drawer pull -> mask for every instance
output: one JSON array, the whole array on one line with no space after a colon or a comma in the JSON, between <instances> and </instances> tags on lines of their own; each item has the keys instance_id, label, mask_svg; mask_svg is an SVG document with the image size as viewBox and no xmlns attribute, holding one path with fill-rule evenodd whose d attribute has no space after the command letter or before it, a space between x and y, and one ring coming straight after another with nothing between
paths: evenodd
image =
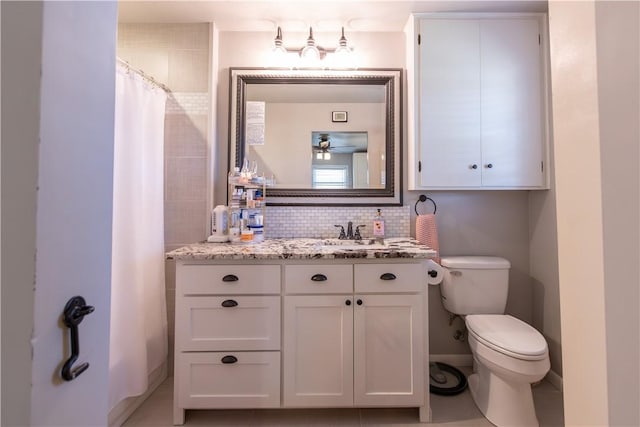
<instances>
[{"instance_id":1,"label":"drawer pull","mask_svg":"<svg viewBox=\"0 0 640 427\"><path fill-rule=\"evenodd\" d=\"M225 356L221 359L221 360L223 364L232 364L237 362L238 360L235 356L229 355Z\"/></svg>"},{"instance_id":2,"label":"drawer pull","mask_svg":"<svg viewBox=\"0 0 640 427\"><path fill-rule=\"evenodd\" d=\"M311 277L312 282L313 281L316 282L327 281L327 276L323 274L316 274Z\"/></svg>"},{"instance_id":3,"label":"drawer pull","mask_svg":"<svg viewBox=\"0 0 640 427\"><path fill-rule=\"evenodd\" d=\"M392 273L385 273L380 276L381 281L382 280L395 280L396 278L396 276Z\"/></svg>"},{"instance_id":4,"label":"drawer pull","mask_svg":"<svg viewBox=\"0 0 640 427\"><path fill-rule=\"evenodd\" d=\"M222 279L223 282L235 282L239 280L238 276L231 274L227 274L229 275L225 275Z\"/></svg>"},{"instance_id":5,"label":"drawer pull","mask_svg":"<svg viewBox=\"0 0 640 427\"><path fill-rule=\"evenodd\" d=\"M359 298L356 302L359 306L363 304L363 301L360 299Z\"/></svg>"},{"instance_id":6,"label":"drawer pull","mask_svg":"<svg viewBox=\"0 0 640 427\"><path fill-rule=\"evenodd\" d=\"M234 307L238 306L238 302L234 300L229 299L222 302L222 307Z\"/></svg>"},{"instance_id":7,"label":"drawer pull","mask_svg":"<svg viewBox=\"0 0 640 427\"><path fill-rule=\"evenodd\" d=\"M346 305L349 306L351 305L351 300L348 300L348 298L345 302Z\"/></svg>"}]
</instances>

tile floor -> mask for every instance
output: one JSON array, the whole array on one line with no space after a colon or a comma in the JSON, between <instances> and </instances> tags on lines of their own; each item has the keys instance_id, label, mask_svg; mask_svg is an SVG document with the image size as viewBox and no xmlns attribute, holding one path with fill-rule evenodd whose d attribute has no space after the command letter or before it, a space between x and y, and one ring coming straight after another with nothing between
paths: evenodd
<instances>
[{"instance_id":1,"label":"tile floor","mask_svg":"<svg viewBox=\"0 0 640 427\"><path fill-rule=\"evenodd\" d=\"M388 409L284 409L262 410L187 410L185 426L365 426L406 426L419 424L418 410L414 408ZM428 427L489 427L493 426L481 414L473 402L468 390L456 396L440 396L431 394L432 422ZM172 426L173 390L173 378L168 378L131 416L125 423L126 427L141 426L164 427ZM545 381L533 388L534 399L538 417L541 427L559 427L564 425L562 393L549 383ZM471 370L463 368L466 374Z\"/></svg>"}]
</instances>

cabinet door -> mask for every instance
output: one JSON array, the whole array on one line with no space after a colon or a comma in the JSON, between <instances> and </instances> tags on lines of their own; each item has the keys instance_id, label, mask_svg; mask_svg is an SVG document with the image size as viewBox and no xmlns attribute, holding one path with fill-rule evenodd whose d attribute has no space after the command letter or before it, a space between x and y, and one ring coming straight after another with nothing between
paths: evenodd
<instances>
[{"instance_id":1,"label":"cabinet door","mask_svg":"<svg viewBox=\"0 0 640 427\"><path fill-rule=\"evenodd\" d=\"M283 403L285 407L336 407L353 406L353 296L284 296L283 395Z\"/></svg>"},{"instance_id":2,"label":"cabinet door","mask_svg":"<svg viewBox=\"0 0 640 427\"><path fill-rule=\"evenodd\" d=\"M423 187L479 187L481 183L481 175L480 130L481 122L480 105L480 50L479 46L480 24L476 21L438 20L421 20L420 27L421 34L419 92L420 90L419 135L420 159L421 163L420 182Z\"/></svg>"},{"instance_id":3,"label":"cabinet door","mask_svg":"<svg viewBox=\"0 0 640 427\"><path fill-rule=\"evenodd\" d=\"M422 318L422 294L406 295L355 295L354 316L354 402L357 407L374 406L422 406L424 401L424 375L423 352L424 334Z\"/></svg>"},{"instance_id":4,"label":"cabinet door","mask_svg":"<svg viewBox=\"0 0 640 427\"><path fill-rule=\"evenodd\" d=\"M543 123L541 69L541 52L539 23L536 18L488 20L481 22L480 42L481 58L480 74L481 78L481 100L482 122L481 130L482 170L482 185L486 187L536 187L544 185L544 175L542 170L543 150Z\"/></svg>"}]
</instances>

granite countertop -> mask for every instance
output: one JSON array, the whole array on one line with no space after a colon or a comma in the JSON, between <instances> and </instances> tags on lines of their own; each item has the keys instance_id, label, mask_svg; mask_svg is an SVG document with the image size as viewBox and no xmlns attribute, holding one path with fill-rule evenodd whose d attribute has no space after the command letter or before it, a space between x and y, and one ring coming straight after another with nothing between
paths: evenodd
<instances>
[{"instance_id":1,"label":"granite countertop","mask_svg":"<svg viewBox=\"0 0 640 427\"><path fill-rule=\"evenodd\" d=\"M389 238L384 240L384 245L376 244L369 245L359 244L355 241L338 241L334 239L268 239L260 243L213 243L203 242L190 245L171 251L166 254L167 259L186 260L277 260L292 259L296 260L339 259L369 259L402 258L427 259L435 256L436 252L412 238Z\"/></svg>"}]
</instances>

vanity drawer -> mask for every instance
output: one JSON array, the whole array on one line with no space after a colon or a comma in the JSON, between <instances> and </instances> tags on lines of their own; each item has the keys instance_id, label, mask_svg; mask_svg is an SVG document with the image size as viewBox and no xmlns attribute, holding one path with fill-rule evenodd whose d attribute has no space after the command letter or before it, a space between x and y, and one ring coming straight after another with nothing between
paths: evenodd
<instances>
[{"instance_id":1,"label":"vanity drawer","mask_svg":"<svg viewBox=\"0 0 640 427\"><path fill-rule=\"evenodd\" d=\"M365 292L374 293L385 293L422 292L427 285L426 280L427 274L426 267L422 264L357 264L354 266L355 286L355 293L361 293Z\"/></svg>"},{"instance_id":2,"label":"vanity drawer","mask_svg":"<svg viewBox=\"0 0 640 427\"><path fill-rule=\"evenodd\" d=\"M176 302L176 349L180 351L245 350L280 350L280 296L238 296L220 297L198 296L196 297L179 297Z\"/></svg>"},{"instance_id":3,"label":"vanity drawer","mask_svg":"<svg viewBox=\"0 0 640 427\"><path fill-rule=\"evenodd\" d=\"M280 265L235 265L177 264L176 276L177 291L184 295L199 295L216 294L220 295L243 294L280 294Z\"/></svg>"},{"instance_id":4,"label":"vanity drawer","mask_svg":"<svg viewBox=\"0 0 640 427\"><path fill-rule=\"evenodd\" d=\"M328 294L353 293L353 265L311 264L308 265L285 265L285 293L290 294Z\"/></svg>"},{"instance_id":5,"label":"vanity drawer","mask_svg":"<svg viewBox=\"0 0 640 427\"><path fill-rule=\"evenodd\" d=\"M176 382L178 380L178 407L190 409L256 408L273 408L280 407L280 352L208 352L206 353L182 353L178 357Z\"/></svg>"}]
</instances>

